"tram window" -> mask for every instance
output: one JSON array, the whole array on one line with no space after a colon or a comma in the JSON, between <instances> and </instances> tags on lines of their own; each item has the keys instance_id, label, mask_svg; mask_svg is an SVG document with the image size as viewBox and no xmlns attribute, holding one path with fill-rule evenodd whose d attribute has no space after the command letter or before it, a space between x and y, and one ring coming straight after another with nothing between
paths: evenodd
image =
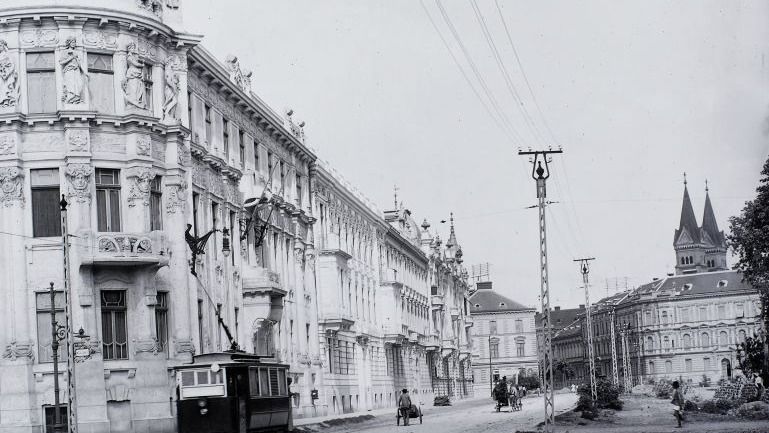
<instances>
[{"instance_id":1,"label":"tram window","mask_svg":"<svg viewBox=\"0 0 769 433\"><path fill-rule=\"evenodd\" d=\"M253 397L254 396L260 396L259 375L259 368L250 367L249 370L249 378L250 390L249 394Z\"/></svg>"},{"instance_id":2,"label":"tram window","mask_svg":"<svg viewBox=\"0 0 769 433\"><path fill-rule=\"evenodd\" d=\"M280 395L279 390L279 384L278 369L269 369L270 389L270 395L275 396Z\"/></svg>"},{"instance_id":3,"label":"tram window","mask_svg":"<svg viewBox=\"0 0 769 433\"><path fill-rule=\"evenodd\" d=\"M195 382L194 377L194 372L189 371L186 371L182 372L182 386L194 386Z\"/></svg>"},{"instance_id":4,"label":"tram window","mask_svg":"<svg viewBox=\"0 0 769 433\"><path fill-rule=\"evenodd\" d=\"M265 395L265 396L269 395L269 385L268 370L266 369L260 368L259 371L260 385L261 395Z\"/></svg>"},{"instance_id":5,"label":"tram window","mask_svg":"<svg viewBox=\"0 0 769 433\"><path fill-rule=\"evenodd\" d=\"M197 374L197 384L200 385L205 385L209 383L209 378L208 371L198 371Z\"/></svg>"},{"instance_id":6,"label":"tram window","mask_svg":"<svg viewBox=\"0 0 769 433\"><path fill-rule=\"evenodd\" d=\"M285 374L285 370L280 369L282 370L278 370L279 382L279 395L288 395L286 388L287 381L286 380Z\"/></svg>"}]
</instances>

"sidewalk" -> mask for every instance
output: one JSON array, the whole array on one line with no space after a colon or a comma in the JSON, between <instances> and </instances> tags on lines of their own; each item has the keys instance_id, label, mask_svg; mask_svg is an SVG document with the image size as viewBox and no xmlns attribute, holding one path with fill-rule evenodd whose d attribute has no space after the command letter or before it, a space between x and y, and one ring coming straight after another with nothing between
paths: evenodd
<instances>
[{"instance_id":1,"label":"sidewalk","mask_svg":"<svg viewBox=\"0 0 769 433\"><path fill-rule=\"evenodd\" d=\"M294 427L307 427L316 425L321 428L329 426L351 423L356 423L373 420L373 419L388 416L394 418L396 411L395 407L382 408L369 410L365 410L344 414L330 414L323 416L308 418L294 419ZM451 406L433 406L431 401L428 405L425 401L422 410L427 411L428 406L431 410L437 410L447 408L458 407L475 402L479 400L489 400L488 396L475 396L464 399L453 401Z\"/></svg>"}]
</instances>

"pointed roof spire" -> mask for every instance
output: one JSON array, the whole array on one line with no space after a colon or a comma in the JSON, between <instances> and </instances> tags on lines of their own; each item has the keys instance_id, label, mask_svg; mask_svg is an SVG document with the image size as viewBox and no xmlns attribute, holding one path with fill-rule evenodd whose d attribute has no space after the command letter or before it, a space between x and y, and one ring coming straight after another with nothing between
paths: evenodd
<instances>
[{"instance_id":1,"label":"pointed roof spire","mask_svg":"<svg viewBox=\"0 0 769 433\"><path fill-rule=\"evenodd\" d=\"M702 228L716 245L721 246L724 242L723 233L719 231L717 223L709 196L709 189L706 180L706 198L703 217L703 223Z\"/></svg>"},{"instance_id":2,"label":"pointed roof spire","mask_svg":"<svg viewBox=\"0 0 769 433\"><path fill-rule=\"evenodd\" d=\"M454 223L453 212L450 215L450 234L446 244L447 247L451 248L458 245L456 238Z\"/></svg>"},{"instance_id":3,"label":"pointed roof spire","mask_svg":"<svg viewBox=\"0 0 769 433\"><path fill-rule=\"evenodd\" d=\"M685 228L694 243L698 243L700 241L699 230L688 191L686 178L686 174L684 172L684 190L682 208L679 228L675 234L676 242Z\"/></svg>"}]
</instances>

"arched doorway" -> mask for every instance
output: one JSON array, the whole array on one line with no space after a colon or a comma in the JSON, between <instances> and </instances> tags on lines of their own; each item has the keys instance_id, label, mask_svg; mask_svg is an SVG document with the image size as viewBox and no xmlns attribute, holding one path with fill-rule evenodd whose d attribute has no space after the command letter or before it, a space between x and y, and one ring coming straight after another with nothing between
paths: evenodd
<instances>
[{"instance_id":1,"label":"arched doorway","mask_svg":"<svg viewBox=\"0 0 769 433\"><path fill-rule=\"evenodd\" d=\"M722 377L726 378L731 379L732 375L732 369L730 361L728 359L724 358L721 362L721 371Z\"/></svg>"}]
</instances>

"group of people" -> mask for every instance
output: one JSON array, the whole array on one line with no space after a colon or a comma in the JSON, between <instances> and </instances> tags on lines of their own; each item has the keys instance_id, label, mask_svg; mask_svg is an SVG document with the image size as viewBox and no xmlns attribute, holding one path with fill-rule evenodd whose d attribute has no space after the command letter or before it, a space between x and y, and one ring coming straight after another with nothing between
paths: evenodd
<instances>
[{"instance_id":1,"label":"group of people","mask_svg":"<svg viewBox=\"0 0 769 433\"><path fill-rule=\"evenodd\" d=\"M497 402L496 409L499 411L502 406L510 406L512 410L520 410L522 405L521 400L526 394L526 388L513 383L508 383L506 376L504 376L496 385L493 391L494 397Z\"/></svg>"}]
</instances>

